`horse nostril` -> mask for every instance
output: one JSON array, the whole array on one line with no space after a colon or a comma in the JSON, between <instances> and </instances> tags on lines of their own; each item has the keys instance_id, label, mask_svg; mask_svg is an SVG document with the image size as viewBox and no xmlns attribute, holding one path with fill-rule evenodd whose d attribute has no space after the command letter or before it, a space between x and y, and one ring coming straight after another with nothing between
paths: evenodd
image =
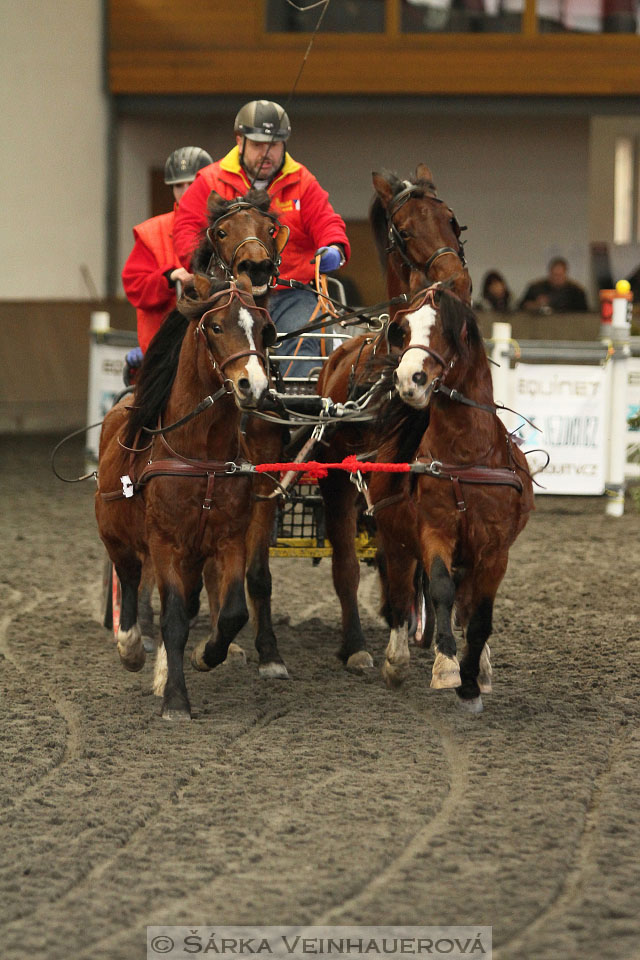
<instances>
[{"instance_id":1,"label":"horse nostril","mask_svg":"<svg viewBox=\"0 0 640 960\"><path fill-rule=\"evenodd\" d=\"M397 370L394 370L393 375L393 382L395 386L397 386L399 382L399 380Z\"/></svg>"},{"instance_id":2,"label":"horse nostril","mask_svg":"<svg viewBox=\"0 0 640 960\"><path fill-rule=\"evenodd\" d=\"M251 388L249 379L246 377L241 377L237 382L237 386L239 390L243 395L248 396Z\"/></svg>"},{"instance_id":3,"label":"horse nostril","mask_svg":"<svg viewBox=\"0 0 640 960\"><path fill-rule=\"evenodd\" d=\"M415 372L412 378L414 383L418 386L423 386L426 384L427 378L425 371Z\"/></svg>"}]
</instances>

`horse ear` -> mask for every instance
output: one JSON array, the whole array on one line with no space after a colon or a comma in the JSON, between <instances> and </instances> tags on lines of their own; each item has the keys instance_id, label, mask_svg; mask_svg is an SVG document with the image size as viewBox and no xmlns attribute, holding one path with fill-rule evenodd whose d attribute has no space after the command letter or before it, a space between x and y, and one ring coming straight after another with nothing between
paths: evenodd
<instances>
[{"instance_id":1,"label":"horse ear","mask_svg":"<svg viewBox=\"0 0 640 960\"><path fill-rule=\"evenodd\" d=\"M395 321L390 321L387 327L387 339L390 346L399 349L403 348L404 340L404 334L399 324Z\"/></svg>"},{"instance_id":2,"label":"horse ear","mask_svg":"<svg viewBox=\"0 0 640 960\"><path fill-rule=\"evenodd\" d=\"M415 175L417 181L428 183L435 197L436 194L436 188L433 179L433 175L430 168L424 162L420 162L417 166Z\"/></svg>"},{"instance_id":3,"label":"horse ear","mask_svg":"<svg viewBox=\"0 0 640 960\"><path fill-rule=\"evenodd\" d=\"M220 204L224 204L224 200L220 194L212 189L207 200L207 210L209 215L213 214L213 213L219 209Z\"/></svg>"},{"instance_id":4,"label":"horse ear","mask_svg":"<svg viewBox=\"0 0 640 960\"><path fill-rule=\"evenodd\" d=\"M193 279L193 284L200 300L208 300L211 287L211 282L208 278L201 274L195 273Z\"/></svg>"},{"instance_id":5,"label":"horse ear","mask_svg":"<svg viewBox=\"0 0 640 960\"><path fill-rule=\"evenodd\" d=\"M392 198L393 194L393 189L391 184L382 173L373 172L372 177L373 185L376 192L385 207L386 207Z\"/></svg>"},{"instance_id":6,"label":"horse ear","mask_svg":"<svg viewBox=\"0 0 640 960\"><path fill-rule=\"evenodd\" d=\"M276 248L279 254L281 254L289 238L290 231L289 227L280 223L275 239Z\"/></svg>"},{"instance_id":7,"label":"horse ear","mask_svg":"<svg viewBox=\"0 0 640 960\"><path fill-rule=\"evenodd\" d=\"M252 283L250 277L245 273L239 273L237 277L235 278L235 282L239 289L244 293L252 296Z\"/></svg>"},{"instance_id":8,"label":"horse ear","mask_svg":"<svg viewBox=\"0 0 640 960\"><path fill-rule=\"evenodd\" d=\"M265 322L262 332L262 338L265 347L271 347L275 343L277 336L277 331L275 325L272 321Z\"/></svg>"}]
</instances>

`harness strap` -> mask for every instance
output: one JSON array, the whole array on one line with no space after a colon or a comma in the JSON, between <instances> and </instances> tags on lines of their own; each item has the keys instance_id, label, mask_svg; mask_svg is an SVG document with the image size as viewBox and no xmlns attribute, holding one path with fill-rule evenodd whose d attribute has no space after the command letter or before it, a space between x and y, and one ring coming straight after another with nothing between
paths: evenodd
<instances>
[{"instance_id":1,"label":"harness strap","mask_svg":"<svg viewBox=\"0 0 640 960\"><path fill-rule=\"evenodd\" d=\"M206 523L210 513L213 495L213 491L215 480L215 473L207 473L207 484L204 501L203 500L195 546L198 551L200 548L206 527Z\"/></svg>"}]
</instances>

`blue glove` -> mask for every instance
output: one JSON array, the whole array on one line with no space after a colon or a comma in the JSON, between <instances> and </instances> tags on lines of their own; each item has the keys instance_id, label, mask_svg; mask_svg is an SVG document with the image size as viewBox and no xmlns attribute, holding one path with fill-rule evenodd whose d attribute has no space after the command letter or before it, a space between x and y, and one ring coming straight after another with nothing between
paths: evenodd
<instances>
[{"instance_id":1,"label":"blue glove","mask_svg":"<svg viewBox=\"0 0 640 960\"><path fill-rule=\"evenodd\" d=\"M138 345L127 353L125 358L127 363L131 367L138 367L141 365L143 358L143 354L141 349Z\"/></svg>"},{"instance_id":2,"label":"blue glove","mask_svg":"<svg viewBox=\"0 0 640 960\"><path fill-rule=\"evenodd\" d=\"M333 245L328 247L321 247L316 252L316 256L321 253L320 264L320 268L322 272L330 272L339 268L344 260L341 250L337 246Z\"/></svg>"}]
</instances>

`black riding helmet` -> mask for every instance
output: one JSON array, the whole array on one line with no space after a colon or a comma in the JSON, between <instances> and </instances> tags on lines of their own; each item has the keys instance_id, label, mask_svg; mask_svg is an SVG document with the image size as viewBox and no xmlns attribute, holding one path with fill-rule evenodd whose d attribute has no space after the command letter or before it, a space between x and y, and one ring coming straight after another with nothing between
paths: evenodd
<instances>
[{"instance_id":1,"label":"black riding helmet","mask_svg":"<svg viewBox=\"0 0 640 960\"><path fill-rule=\"evenodd\" d=\"M234 132L254 141L267 142L285 141L290 137L291 127L287 113L278 103L266 100L255 100L244 105L237 114L234 125Z\"/></svg>"},{"instance_id":2,"label":"black riding helmet","mask_svg":"<svg viewBox=\"0 0 640 960\"><path fill-rule=\"evenodd\" d=\"M194 181L198 170L214 162L211 157L204 149L193 146L187 146L174 150L165 162L164 184L172 185Z\"/></svg>"}]
</instances>

